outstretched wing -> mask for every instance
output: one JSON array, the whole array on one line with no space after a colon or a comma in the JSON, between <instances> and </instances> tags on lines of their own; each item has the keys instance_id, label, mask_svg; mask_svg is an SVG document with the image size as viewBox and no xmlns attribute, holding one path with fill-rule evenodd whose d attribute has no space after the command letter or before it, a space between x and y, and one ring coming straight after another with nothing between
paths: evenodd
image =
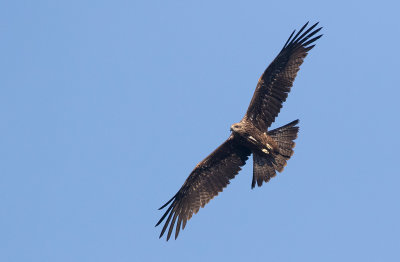
<instances>
[{"instance_id":1,"label":"outstretched wing","mask_svg":"<svg viewBox=\"0 0 400 262\"><path fill-rule=\"evenodd\" d=\"M315 45L310 45L323 35L319 35L313 38L312 37L321 30L322 27L314 30L318 23L304 31L308 24L308 21L293 38L294 30L278 55L263 73L259 80L254 94L246 114L245 118L250 119L254 125L265 133L279 113L283 103L286 99L302 63L307 54Z\"/></svg>"},{"instance_id":2,"label":"outstretched wing","mask_svg":"<svg viewBox=\"0 0 400 262\"><path fill-rule=\"evenodd\" d=\"M169 241L176 219L177 223L175 233L175 240L177 237L181 227L184 229L187 221L192 217L193 213L197 213L200 207L203 207L229 184L229 180L235 177L245 163L251 153L251 151L237 142L235 137L232 134L226 141L206 158L196 166L176 195L160 208L161 209L171 204L156 225L157 227L166 217L167 219L161 232L160 237L161 238L170 224L167 239Z\"/></svg>"}]
</instances>

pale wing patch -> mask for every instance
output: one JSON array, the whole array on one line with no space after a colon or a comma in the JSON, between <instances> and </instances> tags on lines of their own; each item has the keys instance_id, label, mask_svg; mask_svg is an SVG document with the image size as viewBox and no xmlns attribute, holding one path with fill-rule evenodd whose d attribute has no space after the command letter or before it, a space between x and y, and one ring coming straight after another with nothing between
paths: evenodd
<instances>
[{"instance_id":1,"label":"pale wing patch","mask_svg":"<svg viewBox=\"0 0 400 262\"><path fill-rule=\"evenodd\" d=\"M257 142L257 141L254 137L250 136L249 135L249 139L255 142Z\"/></svg>"}]
</instances>

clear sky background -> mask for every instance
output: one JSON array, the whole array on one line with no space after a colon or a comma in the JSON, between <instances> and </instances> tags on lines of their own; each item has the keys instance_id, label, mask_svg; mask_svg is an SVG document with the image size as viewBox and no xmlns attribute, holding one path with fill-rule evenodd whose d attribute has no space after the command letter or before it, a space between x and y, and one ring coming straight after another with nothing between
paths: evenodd
<instances>
[{"instance_id":1,"label":"clear sky background","mask_svg":"<svg viewBox=\"0 0 400 262\"><path fill-rule=\"evenodd\" d=\"M400 34L399 5L394 1L204 1L0 1L0 261L246 261L400 261L400 238L399 103ZM230 125L240 120L246 111L259 76L280 50L293 29L298 29L309 20L313 23L320 20L324 34L303 64L290 95L273 128L299 118L301 128L294 155L284 172L262 187L251 190L252 159L225 190L189 221L177 240L158 239L161 228L153 227L163 213L156 209L176 193L195 165L228 137Z\"/></svg>"}]
</instances>

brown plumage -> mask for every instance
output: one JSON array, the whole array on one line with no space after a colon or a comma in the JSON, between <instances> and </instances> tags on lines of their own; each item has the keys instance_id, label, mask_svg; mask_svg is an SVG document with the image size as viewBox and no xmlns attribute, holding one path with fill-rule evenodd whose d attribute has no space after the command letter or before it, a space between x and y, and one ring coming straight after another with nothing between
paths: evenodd
<instances>
[{"instance_id":1,"label":"brown plumage","mask_svg":"<svg viewBox=\"0 0 400 262\"><path fill-rule=\"evenodd\" d=\"M256 185L261 186L263 182L267 182L276 175L276 171L282 172L288 159L293 155L294 141L298 134L297 120L279 128L269 131L268 129L274 121L289 93L301 64L309 51L314 47L313 43L323 35L315 36L322 28L314 29L318 23L306 29L308 22L297 33L293 32L278 55L264 72L260 78L246 114L240 122L231 126L231 135L224 143L196 166L177 193L159 209L169 206L164 214L155 226L157 226L166 220L161 232L160 239L168 229L167 240L169 240L176 222L175 239L179 235L180 228L184 229L188 220L229 184L229 180L236 176L250 155L253 154L253 173L252 188Z\"/></svg>"}]
</instances>

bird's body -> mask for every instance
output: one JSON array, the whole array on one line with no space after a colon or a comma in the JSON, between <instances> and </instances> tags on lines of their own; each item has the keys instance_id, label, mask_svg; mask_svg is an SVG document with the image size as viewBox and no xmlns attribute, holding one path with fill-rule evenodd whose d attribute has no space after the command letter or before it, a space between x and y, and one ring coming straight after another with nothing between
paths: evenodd
<instances>
[{"instance_id":1,"label":"bird's body","mask_svg":"<svg viewBox=\"0 0 400 262\"><path fill-rule=\"evenodd\" d=\"M160 209L170 205L156 225L167 219L161 232L160 237L164 234L169 226L167 240L169 239L176 223L175 239L178 236L180 229L184 229L188 220L229 184L229 180L236 176L250 155L253 154L253 170L252 189L256 184L260 186L276 175L276 171L281 172L292 155L299 128L295 125L300 121L296 120L288 124L270 131L269 128L274 121L289 93L301 65L308 52L315 46L310 44L319 39L322 35L311 38L322 29L320 28L313 30L318 23L305 30L308 24L307 22L296 35L292 33L283 48L273 62L269 65L260 78L246 114L240 122L231 126L232 133L227 140L196 166L177 193L166 203Z\"/></svg>"},{"instance_id":2,"label":"bird's body","mask_svg":"<svg viewBox=\"0 0 400 262\"><path fill-rule=\"evenodd\" d=\"M251 121L246 121L248 120L244 119L240 122L232 125L231 128L232 134L235 138L240 143L244 146L250 148L252 152L257 152L262 155L263 154L267 154L278 153L279 149L276 141L272 138L265 132L260 131L258 128L253 125Z\"/></svg>"}]
</instances>

